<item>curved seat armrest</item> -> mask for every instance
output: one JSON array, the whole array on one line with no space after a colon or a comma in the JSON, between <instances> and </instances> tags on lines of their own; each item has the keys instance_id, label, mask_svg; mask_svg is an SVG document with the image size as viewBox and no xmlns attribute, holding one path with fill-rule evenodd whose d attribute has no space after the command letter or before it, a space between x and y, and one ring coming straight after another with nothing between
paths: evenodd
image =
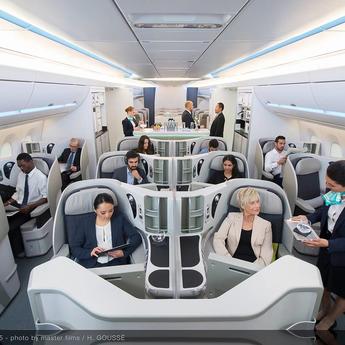
<instances>
[{"instance_id":1,"label":"curved seat armrest","mask_svg":"<svg viewBox=\"0 0 345 345\"><path fill-rule=\"evenodd\" d=\"M54 256L53 258L61 256L65 257L69 257L70 256L69 245L67 244L63 244L61 248L59 250Z\"/></svg>"},{"instance_id":2,"label":"curved seat armrest","mask_svg":"<svg viewBox=\"0 0 345 345\"><path fill-rule=\"evenodd\" d=\"M140 184L136 185L136 186L144 188L151 190L157 191L157 184L155 183L147 183L145 184Z\"/></svg>"},{"instance_id":3,"label":"curved seat armrest","mask_svg":"<svg viewBox=\"0 0 345 345\"><path fill-rule=\"evenodd\" d=\"M81 171L77 171L75 172L70 174L70 179L72 180L80 176L81 175Z\"/></svg>"},{"instance_id":4,"label":"curved seat armrest","mask_svg":"<svg viewBox=\"0 0 345 345\"><path fill-rule=\"evenodd\" d=\"M130 255L130 258L131 264L145 263L147 258L147 252L143 244L140 245L140 246L136 248L134 252Z\"/></svg>"},{"instance_id":5,"label":"curved seat armrest","mask_svg":"<svg viewBox=\"0 0 345 345\"><path fill-rule=\"evenodd\" d=\"M273 180L274 177L273 174L270 173L263 170L262 173L262 175L266 178L270 180Z\"/></svg>"},{"instance_id":6,"label":"curved seat armrest","mask_svg":"<svg viewBox=\"0 0 345 345\"><path fill-rule=\"evenodd\" d=\"M315 211L314 207L313 207L307 202L300 198L297 198L296 201L295 205L304 211L308 213L314 213Z\"/></svg>"},{"instance_id":7,"label":"curved seat armrest","mask_svg":"<svg viewBox=\"0 0 345 345\"><path fill-rule=\"evenodd\" d=\"M31 217L34 218L39 216L49 209L49 204L47 203L45 203L35 208L30 214Z\"/></svg>"}]
</instances>

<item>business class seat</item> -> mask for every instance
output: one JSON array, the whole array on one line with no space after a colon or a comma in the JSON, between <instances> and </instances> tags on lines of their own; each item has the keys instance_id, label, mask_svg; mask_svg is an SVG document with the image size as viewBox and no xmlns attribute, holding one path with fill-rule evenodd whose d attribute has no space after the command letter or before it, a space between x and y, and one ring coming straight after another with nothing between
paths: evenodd
<instances>
[{"instance_id":1,"label":"business class seat","mask_svg":"<svg viewBox=\"0 0 345 345\"><path fill-rule=\"evenodd\" d=\"M16 263L15 263L8 236L9 227L4 207L2 202L0 198L0 259L1 263L0 268L0 315L13 298L17 293L20 287L20 282L18 276Z\"/></svg>"},{"instance_id":2,"label":"business class seat","mask_svg":"<svg viewBox=\"0 0 345 345\"><path fill-rule=\"evenodd\" d=\"M256 177L260 179L264 179L270 181L274 180L273 179L273 175L270 173L265 171L264 168L265 162L265 158L266 154L274 148L274 138L260 138L257 144L256 145L255 157Z\"/></svg>"},{"instance_id":3,"label":"business class seat","mask_svg":"<svg viewBox=\"0 0 345 345\"><path fill-rule=\"evenodd\" d=\"M261 211L259 216L271 222L272 230L273 253L272 262L276 258L292 253L293 236L287 225L284 223L284 219L289 219L291 216L290 208L285 193L278 186L271 182L251 179L237 179L232 182L228 181L223 189L229 190L222 201L222 204L215 214L214 225L213 229L207 233L204 239L204 255L207 259L209 268L208 275L208 293L212 295L218 295L222 292L226 291L260 270L262 268L255 264L230 257L224 257L216 254L213 247L213 240L214 234L219 228L229 212L240 212L237 200L237 194L241 188L252 187L256 189L260 195L261 205ZM222 271L227 272L226 276L221 274ZM217 203L222 196L218 195ZM227 271L224 267L228 267Z\"/></svg>"},{"instance_id":4,"label":"business class seat","mask_svg":"<svg viewBox=\"0 0 345 345\"><path fill-rule=\"evenodd\" d=\"M33 160L36 168L42 171L47 177L47 196L48 202L35 208L30 214L32 219L25 223L21 227L21 231L24 245L25 253L27 257L37 256L45 254L52 246L52 240L53 220L56 210L58 200L58 196L62 185L59 165L56 159L53 163L48 159L34 157Z\"/></svg>"},{"instance_id":5,"label":"business class seat","mask_svg":"<svg viewBox=\"0 0 345 345\"><path fill-rule=\"evenodd\" d=\"M209 142L212 139L217 139L219 144L218 149L220 151L227 151L228 147L227 143L226 143L225 139L218 137L205 137L203 138L199 138L195 140L194 141L192 144L191 151L192 153L190 154L194 155L199 154L200 151L205 148L208 148ZM195 141L195 145L194 143Z\"/></svg>"},{"instance_id":6,"label":"business class seat","mask_svg":"<svg viewBox=\"0 0 345 345\"><path fill-rule=\"evenodd\" d=\"M133 150L138 148L138 144L139 138L137 137L132 136L128 137L125 137L119 140L116 145L116 150L119 151L126 151Z\"/></svg>"},{"instance_id":7,"label":"business class seat","mask_svg":"<svg viewBox=\"0 0 345 345\"><path fill-rule=\"evenodd\" d=\"M198 169L197 167L199 178L198 176L198 181L207 183L209 178L214 171L223 171L223 160L224 156L229 155L233 155L236 159L238 165L238 169L241 177L248 178L249 176L249 170L247 161L244 155L241 154L241 153L229 151L215 151L204 155L200 155L200 159L198 165Z\"/></svg>"},{"instance_id":8,"label":"business class seat","mask_svg":"<svg viewBox=\"0 0 345 345\"><path fill-rule=\"evenodd\" d=\"M79 214L82 214L94 212L93 203L96 196L100 193L107 193L113 196L114 201L118 202L119 210L122 213L124 208L130 208L128 204L124 205L123 202L119 202L117 186L119 182L112 180L107 180L107 182L103 182L102 180L85 180L68 186L62 195L59 204L54 223L53 238L53 250L55 256L70 256L68 244L68 232L74 230L69 227L68 217ZM144 240L143 244L137 248L135 252L131 254L131 263L144 263L146 259L145 248L146 248Z\"/></svg>"}]
</instances>

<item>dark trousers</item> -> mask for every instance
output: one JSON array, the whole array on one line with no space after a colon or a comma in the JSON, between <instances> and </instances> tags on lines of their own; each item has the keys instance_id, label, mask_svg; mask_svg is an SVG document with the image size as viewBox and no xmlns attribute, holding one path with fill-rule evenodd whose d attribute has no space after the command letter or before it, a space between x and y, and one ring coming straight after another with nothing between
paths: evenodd
<instances>
[{"instance_id":1,"label":"dark trousers","mask_svg":"<svg viewBox=\"0 0 345 345\"><path fill-rule=\"evenodd\" d=\"M281 187L282 187L282 183L283 179L280 175L281 174L276 174L278 175L274 175L273 182L280 186Z\"/></svg>"},{"instance_id":2,"label":"dark trousers","mask_svg":"<svg viewBox=\"0 0 345 345\"><path fill-rule=\"evenodd\" d=\"M20 227L22 225L31 219L30 214L24 214L18 213L10 217L8 217L9 227L9 232L8 234L12 250L14 256L16 256L24 251L23 239L21 234Z\"/></svg>"},{"instance_id":3,"label":"dark trousers","mask_svg":"<svg viewBox=\"0 0 345 345\"><path fill-rule=\"evenodd\" d=\"M61 189L62 191L72 182L80 181L81 180L81 176L78 177L72 180L70 178L71 172L69 171L65 171L61 173L62 185Z\"/></svg>"}]
</instances>

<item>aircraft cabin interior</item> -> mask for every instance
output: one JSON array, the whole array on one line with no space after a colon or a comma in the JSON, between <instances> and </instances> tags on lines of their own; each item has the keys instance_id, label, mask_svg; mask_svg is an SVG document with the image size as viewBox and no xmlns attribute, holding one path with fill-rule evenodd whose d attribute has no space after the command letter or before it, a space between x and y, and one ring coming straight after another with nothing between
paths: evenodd
<instances>
[{"instance_id":1,"label":"aircraft cabin interior","mask_svg":"<svg viewBox=\"0 0 345 345\"><path fill-rule=\"evenodd\" d=\"M345 21L345 2L341 0L216 0L209 2L193 0L0 0L0 332L26 330L58 333L79 330L131 334L139 341L151 336L174 339L183 331L190 339L202 336L204 341L233 336L231 331L276 330L283 343L341 344L341 330L345 330ZM244 340L265 343L264 337L245 332L237 335ZM110 340L98 333L89 342Z\"/></svg>"}]
</instances>

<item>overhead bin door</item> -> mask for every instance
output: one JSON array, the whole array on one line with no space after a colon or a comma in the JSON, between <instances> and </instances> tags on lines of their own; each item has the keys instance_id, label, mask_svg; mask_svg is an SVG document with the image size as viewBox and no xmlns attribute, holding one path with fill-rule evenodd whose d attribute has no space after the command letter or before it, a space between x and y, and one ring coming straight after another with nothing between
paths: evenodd
<instances>
[{"instance_id":1,"label":"overhead bin door","mask_svg":"<svg viewBox=\"0 0 345 345\"><path fill-rule=\"evenodd\" d=\"M276 85L258 86L254 88L255 94L264 105L268 103L274 104L285 105L294 105L298 107L309 108L317 108L317 105L315 101L312 93L311 88L309 83L304 83L300 84Z\"/></svg>"},{"instance_id":2,"label":"overhead bin door","mask_svg":"<svg viewBox=\"0 0 345 345\"><path fill-rule=\"evenodd\" d=\"M35 83L33 93L28 105L27 108L34 108L43 107L51 105L62 105L71 103L76 102L78 105L82 103L89 89L87 86L73 85L56 84L40 83Z\"/></svg>"},{"instance_id":3,"label":"overhead bin door","mask_svg":"<svg viewBox=\"0 0 345 345\"><path fill-rule=\"evenodd\" d=\"M327 111L333 111L345 113L345 104L344 100L345 90L345 82L330 82L326 83L315 83L311 84L313 94L315 98L318 105L318 108Z\"/></svg>"},{"instance_id":4,"label":"overhead bin door","mask_svg":"<svg viewBox=\"0 0 345 345\"><path fill-rule=\"evenodd\" d=\"M2 95L0 98L0 112L16 111L17 110L24 109L28 103L32 93L34 82L24 82L4 81L0 81L0 94Z\"/></svg>"}]
</instances>

